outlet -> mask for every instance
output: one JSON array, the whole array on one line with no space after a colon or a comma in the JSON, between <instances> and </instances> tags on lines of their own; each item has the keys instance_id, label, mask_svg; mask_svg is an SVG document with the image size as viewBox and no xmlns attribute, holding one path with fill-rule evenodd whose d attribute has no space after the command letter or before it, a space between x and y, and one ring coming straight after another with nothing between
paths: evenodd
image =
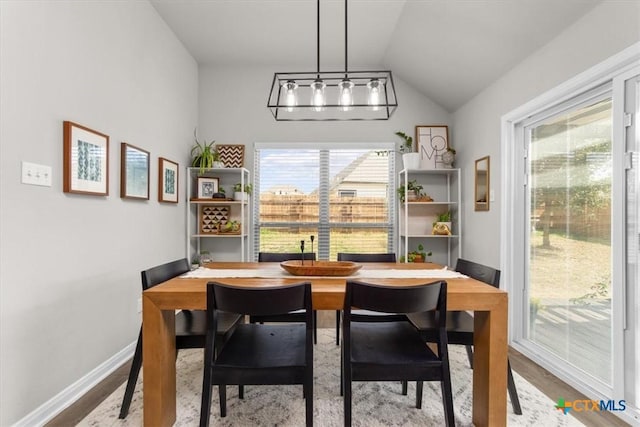
<instances>
[{"instance_id":1,"label":"outlet","mask_svg":"<svg viewBox=\"0 0 640 427\"><path fill-rule=\"evenodd\" d=\"M142 300L140 297L137 301L137 312L140 313L142 312Z\"/></svg>"},{"instance_id":2,"label":"outlet","mask_svg":"<svg viewBox=\"0 0 640 427\"><path fill-rule=\"evenodd\" d=\"M52 183L52 170L51 166L37 164L23 161L22 164L22 177L21 182L25 184L51 187Z\"/></svg>"}]
</instances>

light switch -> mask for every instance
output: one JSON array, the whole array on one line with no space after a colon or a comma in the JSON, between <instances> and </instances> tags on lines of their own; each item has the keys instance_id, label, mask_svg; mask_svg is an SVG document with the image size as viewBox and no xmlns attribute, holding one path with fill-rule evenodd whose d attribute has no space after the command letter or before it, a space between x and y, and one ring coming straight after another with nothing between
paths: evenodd
<instances>
[{"instance_id":1,"label":"light switch","mask_svg":"<svg viewBox=\"0 0 640 427\"><path fill-rule=\"evenodd\" d=\"M490 202L494 202L495 200L495 193L493 189L490 189Z\"/></svg>"},{"instance_id":2,"label":"light switch","mask_svg":"<svg viewBox=\"0 0 640 427\"><path fill-rule=\"evenodd\" d=\"M46 186L50 187L52 184L52 170L51 166L37 164L23 161L22 164L22 177L21 182L25 184L42 186Z\"/></svg>"}]
</instances>

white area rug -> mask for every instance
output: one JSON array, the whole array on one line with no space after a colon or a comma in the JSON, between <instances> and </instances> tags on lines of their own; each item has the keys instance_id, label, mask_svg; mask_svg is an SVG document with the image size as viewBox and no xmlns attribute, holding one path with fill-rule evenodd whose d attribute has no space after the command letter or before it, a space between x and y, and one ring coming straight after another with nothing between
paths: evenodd
<instances>
[{"instance_id":1,"label":"white area rug","mask_svg":"<svg viewBox=\"0 0 640 427\"><path fill-rule=\"evenodd\" d=\"M422 410L415 409L415 383L410 384L408 396L401 395L401 383L353 383L353 425L365 427L402 426L444 426L443 409L439 383L425 383ZM210 425L231 426L304 426L304 402L302 396L302 386L245 386L245 400L238 400L236 387L227 387L227 415L224 419L219 416L218 394L214 387ZM343 400L339 394L339 347L335 345L335 329L318 329L318 343L314 348L314 426L343 426ZM177 362L177 415L176 426L197 426L199 421L202 380L202 350L180 350ZM524 415L514 415L510 401L507 409L509 426L583 426L572 415L565 415L554 407L555 403L514 372L515 381ZM81 422L79 426L142 426L142 376L141 372L128 416L124 421L118 419L121 402L126 384L121 386ZM464 346L450 345L450 353L456 426L472 426L471 411L472 371L469 367Z\"/></svg>"}]
</instances>

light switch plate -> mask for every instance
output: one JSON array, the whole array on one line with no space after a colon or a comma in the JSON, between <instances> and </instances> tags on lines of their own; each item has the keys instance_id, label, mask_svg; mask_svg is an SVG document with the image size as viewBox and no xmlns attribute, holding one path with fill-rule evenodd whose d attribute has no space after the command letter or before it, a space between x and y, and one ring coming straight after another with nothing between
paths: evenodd
<instances>
[{"instance_id":1,"label":"light switch plate","mask_svg":"<svg viewBox=\"0 0 640 427\"><path fill-rule=\"evenodd\" d=\"M495 200L495 193L493 189L491 189L490 192L490 202L494 202Z\"/></svg>"},{"instance_id":2,"label":"light switch plate","mask_svg":"<svg viewBox=\"0 0 640 427\"><path fill-rule=\"evenodd\" d=\"M52 170L51 166L32 163L23 161L22 164L22 177L21 182L25 184L51 187L52 183Z\"/></svg>"}]
</instances>

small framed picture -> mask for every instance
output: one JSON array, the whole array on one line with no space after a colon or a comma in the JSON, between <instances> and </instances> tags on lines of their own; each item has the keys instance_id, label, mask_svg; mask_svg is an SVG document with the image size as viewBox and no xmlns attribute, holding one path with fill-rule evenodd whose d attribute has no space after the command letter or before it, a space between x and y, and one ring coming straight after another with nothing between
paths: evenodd
<instances>
[{"instance_id":1,"label":"small framed picture","mask_svg":"<svg viewBox=\"0 0 640 427\"><path fill-rule=\"evenodd\" d=\"M219 192L219 179L217 178L202 177L198 177L198 199L209 199L213 198L213 194Z\"/></svg>"},{"instance_id":2,"label":"small framed picture","mask_svg":"<svg viewBox=\"0 0 640 427\"><path fill-rule=\"evenodd\" d=\"M109 176L108 165L109 136L69 121L63 121L63 192L72 193L107 196Z\"/></svg>"},{"instance_id":3,"label":"small framed picture","mask_svg":"<svg viewBox=\"0 0 640 427\"><path fill-rule=\"evenodd\" d=\"M120 197L123 198L149 200L149 180L150 158L149 152L124 142L121 142L121 163L120 186Z\"/></svg>"},{"instance_id":4,"label":"small framed picture","mask_svg":"<svg viewBox=\"0 0 640 427\"><path fill-rule=\"evenodd\" d=\"M158 191L159 189L158 200L161 202L174 203L178 203L178 164L165 158L159 157L159 178Z\"/></svg>"}]
</instances>

